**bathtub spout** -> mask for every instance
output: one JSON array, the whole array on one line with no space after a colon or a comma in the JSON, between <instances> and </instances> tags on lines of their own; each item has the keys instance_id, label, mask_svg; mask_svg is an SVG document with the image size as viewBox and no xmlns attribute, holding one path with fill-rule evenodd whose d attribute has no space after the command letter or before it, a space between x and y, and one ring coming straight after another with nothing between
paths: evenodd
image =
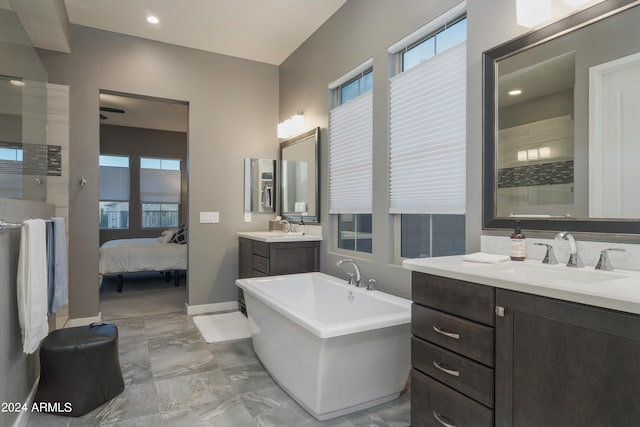
<instances>
[{"instance_id":1,"label":"bathtub spout","mask_svg":"<svg viewBox=\"0 0 640 427\"><path fill-rule=\"evenodd\" d=\"M360 287L361 280L361 276L359 268L355 262L352 259L348 258L347 258L339 260L335 265L340 266L345 263L348 263L353 265L355 270L355 281L352 274L350 277L348 281L350 285L354 285L358 287Z\"/></svg>"}]
</instances>

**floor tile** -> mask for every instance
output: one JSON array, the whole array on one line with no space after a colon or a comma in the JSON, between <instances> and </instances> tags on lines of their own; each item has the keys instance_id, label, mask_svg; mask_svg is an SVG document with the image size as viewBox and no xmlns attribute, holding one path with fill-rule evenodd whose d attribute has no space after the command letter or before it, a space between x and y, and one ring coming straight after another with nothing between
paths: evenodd
<instances>
[{"instance_id":1,"label":"floor tile","mask_svg":"<svg viewBox=\"0 0 640 427\"><path fill-rule=\"evenodd\" d=\"M65 427L69 426L70 418L62 416L35 412L30 412L27 424L27 427Z\"/></svg>"},{"instance_id":2,"label":"floor tile","mask_svg":"<svg viewBox=\"0 0 640 427\"><path fill-rule=\"evenodd\" d=\"M274 386L275 383L264 369L260 363L251 363L238 366L226 368L222 369L229 379L235 392L239 394L251 391L255 391Z\"/></svg>"},{"instance_id":3,"label":"floor tile","mask_svg":"<svg viewBox=\"0 0 640 427\"><path fill-rule=\"evenodd\" d=\"M82 427L97 426L104 424L111 424L135 419L159 413L157 397L154 385L151 383L144 384L126 387L122 393L103 405L83 416L71 419L70 426L78 426Z\"/></svg>"},{"instance_id":4,"label":"floor tile","mask_svg":"<svg viewBox=\"0 0 640 427\"><path fill-rule=\"evenodd\" d=\"M226 376L218 369L216 370L162 380L156 380L156 388L158 396L159 406L161 412L185 410L198 405L226 400L236 396Z\"/></svg>"},{"instance_id":5,"label":"floor tile","mask_svg":"<svg viewBox=\"0 0 640 427\"><path fill-rule=\"evenodd\" d=\"M151 357L151 366L153 375L155 380L159 380L193 374L195 373L211 371L218 368L213 356L207 349L194 351L171 354L166 354L156 357Z\"/></svg>"},{"instance_id":6,"label":"floor tile","mask_svg":"<svg viewBox=\"0 0 640 427\"><path fill-rule=\"evenodd\" d=\"M250 338L246 340L241 340L224 343L208 344L208 348L214 356L214 358L220 367L223 368L235 367L241 365L253 363L259 363L257 357L254 352Z\"/></svg>"},{"instance_id":7,"label":"floor tile","mask_svg":"<svg viewBox=\"0 0 640 427\"><path fill-rule=\"evenodd\" d=\"M205 426L228 427L248 427L259 426L254 421L240 399L235 395L223 400L212 402L194 407L186 411L182 411L163 413L162 418L163 426L168 427L193 427Z\"/></svg>"},{"instance_id":8,"label":"floor tile","mask_svg":"<svg viewBox=\"0 0 640 427\"><path fill-rule=\"evenodd\" d=\"M151 369L151 363L148 357L145 359L130 361L123 361L121 358L121 369L125 386L126 387L143 384L153 380L153 375Z\"/></svg>"},{"instance_id":9,"label":"floor tile","mask_svg":"<svg viewBox=\"0 0 640 427\"><path fill-rule=\"evenodd\" d=\"M161 414L154 414L152 415L146 416L130 420L120 422L105 424L101 424L101 427L156 427L161 426L162 422Z\"/></svg>"}]
</instances>

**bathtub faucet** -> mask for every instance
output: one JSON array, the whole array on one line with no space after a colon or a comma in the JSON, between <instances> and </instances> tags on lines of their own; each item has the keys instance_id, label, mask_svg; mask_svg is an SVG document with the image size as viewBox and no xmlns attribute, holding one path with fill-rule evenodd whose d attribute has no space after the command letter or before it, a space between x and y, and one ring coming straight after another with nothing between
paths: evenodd
<instances>
[{"instance_id":1,"label":"bathtub faucet","mask_svg":"<svg viewBox=\"0 0 640 427\"><path fill-rule=\"evenodd\" d=\"M355 269L355 280L353 276L354 275L350 275L348 282L350 285L354 285L358 287L360 287L361 277L360 271L358 266L357 265L353 260L349 258L345 258L338 261L336 265L340 266L345 263L348 263L353 265Z\"/></svg>"}]
</instances>

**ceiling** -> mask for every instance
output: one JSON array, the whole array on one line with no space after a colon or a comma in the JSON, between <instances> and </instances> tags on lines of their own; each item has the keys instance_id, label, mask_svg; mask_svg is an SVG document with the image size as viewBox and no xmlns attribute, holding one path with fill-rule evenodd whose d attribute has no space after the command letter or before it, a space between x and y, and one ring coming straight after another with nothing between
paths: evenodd
<instances>
[{"instance_id":1,"label":"ceiling","mask_svg":"<svg viewBox=\"0 0 640 427\"><path fill-rule=\"evenodd\" d=\"M33 27L44 47L34 42L35 47L58 50L47 46L49 39L61 37L60 32L53 24L63 25L63 19L51 17L58 8L65 9L70 23L207 51L271 64L279 65L348 0L189 0L185 1L167 0L0 0L0 9L16 10L25 28ZM160 19L158 24L150 24L145 20L150 14Z\"/></svg>"},{"instance_id":2,"label":"ceiling","mask_svg":"<svg viewBox=\"0 0 640 427\"><path fill-rule=\"evenodd\" d=\"M68 23L134 36L275 65L279 65L344 4L346 0L99 0L0 0L0 9L14 10L20 19L33 44L37 47L69 53ZM147 99L119 94L101 94L100 106L124 109L124 114L101 112L107 119L101 120L101 124L138 127L186 132L188 127L188 106L165 100ZM155 15L160 21L156 25L148 23L146 19L148 15Z\"/></svg>"}]
</instances>

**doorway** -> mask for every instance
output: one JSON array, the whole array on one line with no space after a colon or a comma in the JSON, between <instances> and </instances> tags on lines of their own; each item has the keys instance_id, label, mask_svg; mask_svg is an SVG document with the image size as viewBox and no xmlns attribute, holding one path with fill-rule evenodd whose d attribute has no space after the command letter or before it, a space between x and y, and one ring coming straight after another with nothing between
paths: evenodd
<instances>
[{"instance_id":1,"label":"doorway","mask_svg":"<svg viewBox=\"0 0 640 427\"><path fill-rule=\"evenodd\" d=\"M99 296L102 318L107 320L184 311L187 299L188 203L188 102L104 90L100 90L100 184L99 207L100 216L99 231L100 253L99 270L102 278Z\"/></svg>"}]
</instances>

